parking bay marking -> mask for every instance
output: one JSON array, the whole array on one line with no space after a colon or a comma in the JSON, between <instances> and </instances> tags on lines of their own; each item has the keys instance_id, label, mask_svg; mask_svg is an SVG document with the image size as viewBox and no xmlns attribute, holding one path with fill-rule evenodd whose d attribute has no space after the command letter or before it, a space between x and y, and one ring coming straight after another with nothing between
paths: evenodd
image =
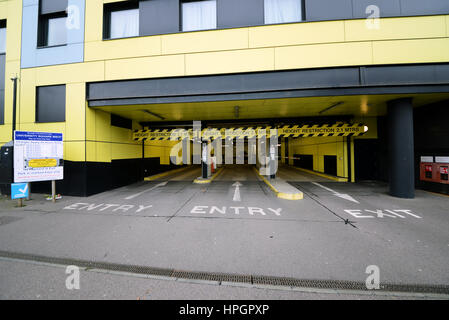
<instances>
[{"instance_id":1,"label":"parking bay marking","mask_svg":"<svg viewBox=\"0 0 449 320\"><path fill-rule=\"evenodd\" d=\"M405 219L407 215L413 217L417 219L421 219L423 218L415 214L410 210L404 209L394 209L396 210L382 209L370 210L366 209L362 210L363 209L348 209L343 211L347 212L346 213L356 218L361 218L359 219L368 218L394 218L392 219L398 218Z\"/></svg>"},{"instance_id":2,"label":"parking bay marking","mask_svg":"<svg viewBox=\"0 0 449 320\"><path fill-rule=\"evenodd\" d=\"M229 207L229 212L238 215L242 213L246 213L250 215L261 214L259 215L265 216L272 213L277 216L281 216L282 208L272 209L274 208L267 208L265 212L263 208L255 207ZM223 207L211 206L196 206L189 212L192 214L210 214L217 213L224 214L228 213L228 207L224 206Z\"/></svg>"}]
</instances>

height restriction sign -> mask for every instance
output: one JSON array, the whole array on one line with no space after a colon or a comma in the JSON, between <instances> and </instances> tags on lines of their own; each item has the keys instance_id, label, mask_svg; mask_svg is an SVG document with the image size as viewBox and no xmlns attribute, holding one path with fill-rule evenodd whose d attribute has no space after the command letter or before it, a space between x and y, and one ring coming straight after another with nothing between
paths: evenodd
<instances>
[{"instance_id":1,"label":"height restriction sign","mask_svg":"<svg viewBox=\"0 0 449 320\"><path fill-rule=\"evenodd\" d=\"M29 182L63 180L63 133L30 132L20 131L15 131L14 136L14 182Z\"/></svg>"}]
</instances>

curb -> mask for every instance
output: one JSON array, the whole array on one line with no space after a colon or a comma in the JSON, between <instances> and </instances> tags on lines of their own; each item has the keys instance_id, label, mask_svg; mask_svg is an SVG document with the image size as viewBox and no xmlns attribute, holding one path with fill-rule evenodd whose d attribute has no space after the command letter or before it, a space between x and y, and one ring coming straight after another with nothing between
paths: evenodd
<instances>
[{"instance_id":1,"label":"curb","mask_svg":"<svg viewBox=\"0 0 449 320\"><path fill-rule=\"evenodd\" d=\"M144 181L152 181L160 178L163 177L176 173L186 170L191 167L188 166L187 167L179 168L180 169L175 169L161 173L151 176L144 178Z\"/></svg>"},{"instance_id":2,"label":"curb","mask_svg":"<svg viewBox=\"0 0 449 320\"><path fill-rule=\"evenodd\" d=\"M193 183L198 184L207 184L212 182L221 172L224 168L225 167L220 167L213 176L212 175L210 179L201 179L199 178L195 179Z\"/></svg>"},{"instance_id":3,"label":"curb","mask_svg":"<svg viewBox=\"0 0 449 320\"><path fill-rule=\"evenodd\" d=\"M278 198L288 200L303 200L304 195L303 194L302 192L294 193L288 193L280 192L270 183L268 179L261 175L257 169L258 168L253 167L253 169L257 174L270 188L276 195Z\"/></svg>"}]
</instances>

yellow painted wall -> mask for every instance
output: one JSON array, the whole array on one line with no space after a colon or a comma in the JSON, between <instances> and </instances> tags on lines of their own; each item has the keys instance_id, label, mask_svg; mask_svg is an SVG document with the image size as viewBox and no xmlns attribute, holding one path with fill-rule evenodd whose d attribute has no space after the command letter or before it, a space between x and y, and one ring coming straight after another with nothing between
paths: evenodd
<instances>
[{"instance_id":1,"label":"yellow painted wall","mask_svg":"<svg viewBox=\"0 0 449 320\"><path fill-rule=\"evenodd\" d=\"M7 39L5 103L5 125L0 125L0 144L11 140L12 99L12 83L9 79L16 74L20 77L18 107L19 130L63 132L65 142L65 159L73 161L110 161L116 159L141 157L141 144L131 140L131 131L110 126L110 115L104 112L91 109L86 106L85 88L86 82L128 79L245 72L340 66L403 63L449 62L449 15L381 19L381 28L377 30L366 29L364 20L357 20L299 23L221 30L203 31L102 41L103 3L114 2L118 0L86 0L85 43L85 62L65 65L20 69L21 9L22 0L2 0L0 4L0 19L7 19ZM35 124L35 96L36 86L63 84L67 84L66 113L66 123ZM147 157L159 156L162 163L168 164L170 145L166 142L147 142L145 153ZM330 152L340 155L340 142L335 141L316 147L318 156ZM339 175L345 175L345 169L339 165ZM316 169L320 171L322 166L317 159ZM135 121L134 129L141 129Z\"/></svg>"},{"instance_id":2,"label":"yellow painted wall","mask_svg":"<svg viewBox=\"0 0 449 320\"><path fill-rule=\"evenodd\" d=\"M347 149L346 138L340 137L310 137L308 138L290 138L289 143L290 157L296 154L313 155L313 170L315 171L324 173L324 155L330 155L337 156L337 175L340 177L347 177L348 173L346 164L347 162Z\"/></svg>"},{"instance_id":3,"label":"yellow painted wall","mask_svg":"<svg viewBox=\"0 0 449 320\"><path fill-rule=\"evenodd\" d=\"M447 25L448 15L434 16L387 18L381 19L380 29L368 29L365 24L367 20L354 20L299 23L181 33L102 41L102 4L111 0L89 0L86 5L85 61L105 61L105 80L215 74L323 67L361 65L404 63L449 62L449 33Z\"/></svg>"},{"instance_id":4,"label":"yellow painted wall","mask_svg":"<svg viewBox=\"0 0 449 320\"><path fill-rule=\"evenodd\" d=\"M349 172L347 166L348 153L346 137L310 137L308 138L289 138L289 164L293 166L293 159L291 159L294 154L300 154L313 155L314 157L313 170L315 171L324 173L324 155L333 155L337 156L337 176L348 178ZM351 158L351 181L355 181L354 152L354 139L377 139L377 118L373 117L367 117L363 118L355 118L353 122L365 124L369 128L368 132L361 136L352 137L350 142L351 144L351 154L349 155Z\"/></svg>"},{"instance_id":5,"label":"yellow painted wall","mask_svg":"<svg viewBox=\"0 0 449 320\"><path fill-rule=\"evenodd\" d=\"M6 50L5 81L5 102L4 125L0 125L0 145L12 140L12 109L13 93L13 84L10 79L16 76L20 77L20 47L21 31L22 1L12 0L4 0L0 2L0 20L7 19Z\"/></svg>"}]
</instances>

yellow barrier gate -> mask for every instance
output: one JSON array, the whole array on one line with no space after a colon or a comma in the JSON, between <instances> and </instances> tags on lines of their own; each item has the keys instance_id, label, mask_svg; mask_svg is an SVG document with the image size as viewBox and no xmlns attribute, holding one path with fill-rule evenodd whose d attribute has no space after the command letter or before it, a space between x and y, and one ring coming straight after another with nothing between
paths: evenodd
<instances>
[{"instance_id":1,"label":"yellow barrier gate","mask_svg":"<svg viewBox=\"0 0 449 320\"><path fill-rule=\"evenodd\" d=\"M341 136L359 136L364 134L368 131L368 127L360 123L356 124L311 125L305 125L301 126L295 125L288 125L276 128L268 126L266 127L252 127L230 128L207 128L197 132L192 129L174 129L138 130L133 133L133 139L136 141L143 141L148 140L152 141L157 140L161 141L166 140L171 140L173 141L185 139L201 138L204 140L211 140L219 138L226 139L240 139L279 135L277 137L291 137L295 138L302 137L318 137Z\"/></svg>"}]
</instances>

